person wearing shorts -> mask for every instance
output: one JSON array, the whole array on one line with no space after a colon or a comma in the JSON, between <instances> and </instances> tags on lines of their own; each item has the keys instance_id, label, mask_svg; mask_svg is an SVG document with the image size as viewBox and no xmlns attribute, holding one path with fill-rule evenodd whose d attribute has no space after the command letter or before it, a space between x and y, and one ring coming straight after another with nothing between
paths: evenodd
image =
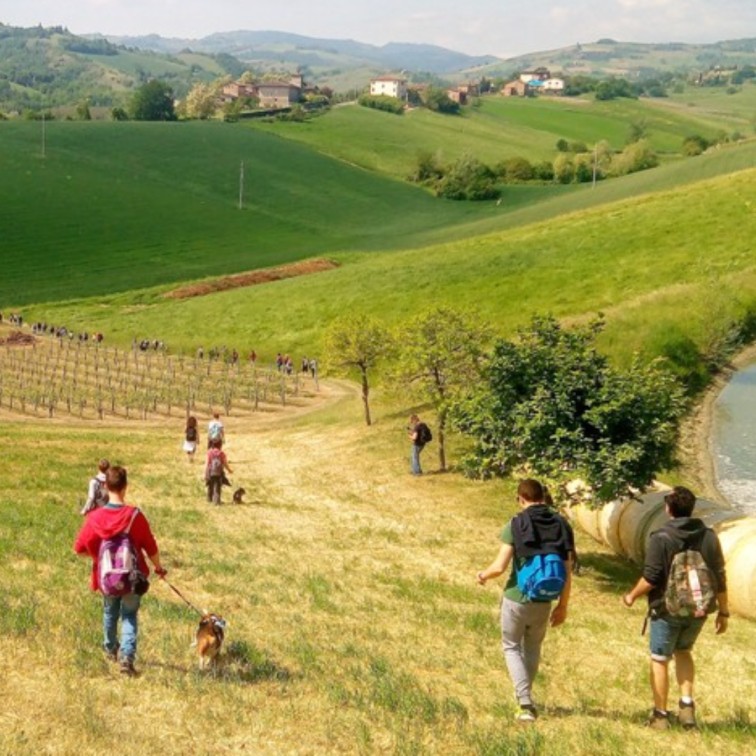
<instances>
[{"instance_id":1,"label":"person wearing shorts","mask_svg":"<svg viewBox=\"0 0 756 756\"><path fill-rule=\"evenodd\" d=\"M692 649L708 617L672 617L666 609L664 596L672 562L676 554L691 549L698 550L715 578L718 612L715 619L715 632L720 635L726 631L729 617L725 565L720 543L716 534L699 519L692 516L696 500L693 492L679 485L664 497L665 505L670 521L662 528L651 534L646 552L642 576L630 592L623 596L623 602L628 608L641 596L648 595L650 626L650 676L654 707L647 724L653 729L662 730L669 728L669 714L667 706L669 685L669 662L674 659L676 676L680 689L678 722L686 729L696 728L695 708L693 693L695 670Z\"/></svg>"}]
</instances>

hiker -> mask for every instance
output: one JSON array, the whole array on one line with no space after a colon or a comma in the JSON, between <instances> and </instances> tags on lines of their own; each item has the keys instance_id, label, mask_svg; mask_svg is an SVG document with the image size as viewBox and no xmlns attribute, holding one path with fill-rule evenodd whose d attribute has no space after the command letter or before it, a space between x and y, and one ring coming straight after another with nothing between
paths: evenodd
<instances>
[{"instance_id":1,"label":"hiker","mask_svg":"<svg viewBox=\"0 0 756 756\"><path fill-rule=\"evenodd\" d=\"M685 487L677 486L663 498L670 521L650 535L645 557L642 575L631 591L622 597L623 602L628 608L641 596L648 595L648 616L650 620L650 677L653 700L653 710L647 723L652 729L663 730L669 728L669 714L667 706L669 682L669 662L673 657L680 692L678 722L686 729L696 728L695 705L693 695L695 669L692 653L693 646L706 621L707 615L718 609L714 624L716 635L726 632L729 618L725 562L718 536L699 519L692 516L696 501L695 495Z\"/></svg>"},{"instance_id":2,"label":"hiker","mask_svg":"<svg viewBox=\"0 0 756 756\"><path fill-rule=\"evenodd\" d=\"M220 415L217 412L213 414L213 418L208 425L208 450L211 446L211 442L217 440L221 441L222 444L225 440L225 431L224 426L220 419Z\"/></svg>"},{"instance_id":3,"label":"hiker","mask_svg":"<svg viewBox=\"0 0 756 756\"><path fill-rule=\"evenodd\" d=\"M422 470L420 460L420 455L425 445L433 438L428 425L422 422L417 414L412 414L409 420L409 424L407 428L408 436L411 442L411 453L410 457L411 467L411 473L417 476L422 475Z\"/></svg>"},{"instance_id":4,"label":"hiker","mask_svg":"<svg viewBox=\"0 0 756 756\"><path fill-rule=\"evenodd\" d=\"M222 450L222 439L215 439L210 442L211 444L207 454L205 473L205 481L207 488L207 501L217 505L221 505L221 490L224 483L228 484L228 480L225 478L224 471L232 473L225 454Z\"/></svg>"},{"instance_id":5,"label":"hiker","mask_svg":"<svg viewBox=\"0 0 756 756\"><path fill-rule=\"evenodd\" d=\"M198 435L197 419L193 416L188 416L185 429L185 435L183 445L183 450L186 452L188 461L193 463L195 454L197 447Z\"/></svg>"},{"instance_id":6,"label":"hiker","mask_svg":"<svg viewBox=\"0 0 756 756\"><path fill-rule=\"evenodd\" d=\"M95 476L90 480L87 499L80 512L82 516L86 515L94 509L103 506L108 503L108 492L106 486L106 474L110 464L108 460L103 458L98 462L98 471Z\"/></svg>"},{"instance_id":7,"label":"hiker","mask_svg":"<svg viewBox=\"0 0 756 756\"><path fill-rule=\"evenodd\" d=\"M148 588L149 568L145 559L145 552L154 566L156 574L162 578L168 573L161 565L159 550L147 519L139 509L125 503L127 487L127 470L119 466L110 466L106 474L106 483L110 498L107 504L94 510L86 519L74 543L75 554L92 558L92 567L90 585L93 591L100 590L103 594L103 609L104 651L108 659L115 662L120 660L120 672L128 677L137 674L134 665L137 650L138 614L142 595ZM140 581L126 587L127 592L122 595L105 595L106 587L101 584L100 553L103 542L123 533L127 533L135 551ZM120 643L118 639L118 625L119 617L121 621Z\"/></svg>"},{"instance_id":8,"label":"hiker","mask_svg":"<svg viewBox=\"0 0 756 756\"><path fill-rule=\"evenodd\" d=\"M502 575L511 563L512 568L504 588L501 606L501 628L503 653L519 706L515 717L520 723L534 722L538 714L532 695L532 686L539 667L541 648L548 626L560 626L566 619L571 589L572 566L575 548L573 531L566 519L549 507L550 496L538 480L526 479L519 483L517 497L521 510L504 528L501 535L502 545L496 558L486 569L477 573L477 582L484 586L489 579ZM558 601L552 610L552 600Z\"/></svg>"}]
</instances>

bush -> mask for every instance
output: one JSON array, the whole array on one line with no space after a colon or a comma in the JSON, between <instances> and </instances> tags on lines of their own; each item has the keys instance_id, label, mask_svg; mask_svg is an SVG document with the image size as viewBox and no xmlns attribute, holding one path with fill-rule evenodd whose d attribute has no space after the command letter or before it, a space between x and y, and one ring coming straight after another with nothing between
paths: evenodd
<instances>
[{"instance_id":1,"label":"bush","mask_svg":"<svg viewBox=\"0 0 756 756\"><path fill-rule=\"evenodd\" d=\"M450 167L444 177L436 183L436 196L457 200L482 200L495 199L500 196L500 191L496 185L493 171L475 158L466 154Z\"/></svg>"},{"instance_id":2,"label":"bush","mask_svg":"<svg viewBox=\"0 0 756 756\"><path fill-rule=\"evenodd\" d=\"M687 136L683 141L682 150L683 155L688 156L696 156L701 154L706 151L710 145L710 141L699 135Z\"/></svg>"},{"instance_id":3,"label":"bush","mask_svg":"<svg viewBox=\"0 0 756 756\"><path fill-rule=\"evenodd\" d=\"M684 391L675 379L655 364L642 364L637 358L629 368L616 371L595 348L595 339L603 328L602 318L577 329L563 329L553 317L538 317L512 341L497 342L482 381L452 408L452 423L471 438L474 450L464 459L466 473L476 477L517 474L538 476L551 484L561 501L567 500L566 485L579 478L591 488L594 503L605 502L649 486L657 472L673 463L679 421L685 408Z\"/></svg>"},{"instance_id":4,"label":"bush","mask_svg":"<svg viewBox=\"0 0 756 756\"><path fill-rule=\"evenodd\" d=\"M404 103L399 99L385 95L362 95L358 100L359 105L370 108L400 115L404 114Z\"/></svg>"}]
</instances>

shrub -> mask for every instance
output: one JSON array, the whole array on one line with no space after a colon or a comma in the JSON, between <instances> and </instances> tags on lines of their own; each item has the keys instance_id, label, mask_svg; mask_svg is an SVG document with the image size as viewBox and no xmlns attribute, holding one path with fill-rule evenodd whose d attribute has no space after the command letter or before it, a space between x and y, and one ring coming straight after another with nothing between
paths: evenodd
<instances>
[{"instance_id":1,"label":"shrub","mask_svg":"<svg viewBox=\"0 0 756 756\"><path fill-rule=\"evenodd\" d=\"M404 114L404 103L399 99L385 95L370 95L364 94L357 100L360 106L371 108L400 115Z\"/></svg>"}]
</instances>

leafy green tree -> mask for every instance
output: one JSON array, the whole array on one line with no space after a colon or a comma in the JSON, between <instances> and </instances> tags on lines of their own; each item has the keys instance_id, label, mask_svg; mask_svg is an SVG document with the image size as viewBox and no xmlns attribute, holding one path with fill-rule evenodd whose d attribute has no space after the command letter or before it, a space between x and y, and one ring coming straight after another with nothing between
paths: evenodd
<instances>
[{"instance_id":1,"label":"leafy green tree","mask_svg":"<svg viewBox=\"0 0 756 756\"><path fill-rule=\"evenodd\" d=\"M115 121L128 121L128 114L124 108L117 106L112 108L111 113L111 119Z\"/></svg>"},{"instance_id":2,"label":"leafy green tree","mask_svg":"<svg viewBox=\"0 0 756 756\"><path fill-rule=\"evenodd\" d=\"M370 386L369 381L369 374L381 361L389 357L392 351L393 343L388 329L374 319L364 314L350 314L339 318L330 325L324 336L324 361L327 368L337 374L348 374L357 372L360 378L365 420L369 427L372 422L369 401Z\"/></svg>"},{"instance_id":3,"label":"leafy green tree","mask_svg":"<svg viewBox=\"0 0 756 756\"><path fill-rule=\"evenodd\" d=\"M171 121L176 119L173 94L171 87L164 83L154 79L139 87L133 94L131 104L131 115L134 120L145 121Z\"/></svg>"},{"instance_id":4,"label":"leafy green tree","mask_svg":"<svg viewBox=\"0 0 756 756\"><path fill-rule=\"evenodd\" d=\"M409 176L409 180L419 183L433 182L443 177L444 173L444 169L437 155L429 151L419 151L417 157L417 164L414 172Z\"/></svg>"},{"instance_id":5,"label":"leafy green tree","mask_svg":"<svg viewBox=\"0 0 756 756\"><path fill-rule=\"evenodd\" d=\"M500 196L500 191L497 187L493 171L484 164L469 154L465 154L458 159L447 171L443 178L436 183L436 196L457 200L481 200L494 199Z\"/></svg>"},{"instance_id":6,"label":"leafy green tree","mask_svg":"<svg viewBox=\"0 0 756 756\"><path fill-rule=\"evenodd\" d=\"M92 119L88 100L84 100L78 104L76 108L76 115L79 120L84 120L88 121Z\"/></svg>"},{"instance_id":7,"label":"leafy green tree","mask_svg":"<svg viewBox=\"0 0 756 756\"><path fill-rule=\"evenodd\" d=\"M643 118L631 121L628 130L628 134L626 140L626 144L632 144L648 138L649 134L649 129L647 120Z\"/></svg>"},{"instance_id":8,"label":"leafy green tree","mask_svg":"<svg viewBox=\"0 0 756 756\"><path fill-rule=\"evenodd\" d=\"M445 90L439 87L429 86L426 90L424 96L424 103L427 108L433 111L445 114L458 114L461 109L459 104L451 99Z\"/></svg>"},{"instance_id":9,"label":"leafy green tree","mask_svg":"<svg viewBox=\"0 0 756 756\"><path fill-rule=\"evenodd\" d=\"M218 108L219 90L218 84L212 84L199 83L194 85L187 95L184 102L185 114L187 118L205 120L212 118Z\"/></svg>"},{"instance_id":10,"label":"leafy green tree","mask_svg":"<svg viewBox=\"0 0 756 756\"><path fill-rule=\"evenodd\" d=\"M687 137L683 140L682 151L685 156L696 156L702 154L710 145L710 141L699 135L693 135Z\"/></svg>"},{"instance_id":11,"label":"leafy green tree","mask_svg":"<svg viewBox=\"0 0 756 756\"><path fill-rule=\"evenodd\" d=\"M416 316L402 332L398 340L401 345L398 364L393 374L394 379L414 393L422 400L433 405L438 419L438 429L436 435L438 441L440 470L446 470L445 436L448 423L448 413L453 401L458 398L465 388L477 382L481 374L484 355L484 346L489 337L489 328L481 324L479 318L444 307L439 307Z\"/></svg>"},{"instance_id":12,"label":"leafy green tree","mask_svg":"<svg viewBox=\"0 0 756 756\"><path fill-rule=\"evenodd\" d=\"M637 357L629 367L618 371L595 348L595 340L605 324L600 317L585 326L565 330L553 317L538 317L513 340L501 340L496 344L482 382L453 408L453 424L471 437L475 448L463 463L469 474L481 477L513 474L534 475L547 480L563 501L568 498L567 485L578 478L584 482L596 504L648 487L657 472L673 462L679 420L685 409L684 391L674 377L654 363L644 365Z\"/></svg>"}]
</instances>

